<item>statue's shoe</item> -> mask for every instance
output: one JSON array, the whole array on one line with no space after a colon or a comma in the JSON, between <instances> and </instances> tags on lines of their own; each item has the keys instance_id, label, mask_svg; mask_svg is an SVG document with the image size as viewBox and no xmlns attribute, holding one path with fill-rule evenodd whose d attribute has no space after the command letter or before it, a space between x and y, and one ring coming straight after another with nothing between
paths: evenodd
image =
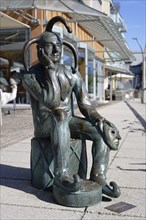
<instances>
[{"instance_id":1,"label":"statue's shoe","mask_svg":"<svg viewBox=\"0 0 146 220\"><path fill-rule=\"evenodd\" d=\"M54 180L54 185L66 191L73 192L79 191L81 188L81 180L79 176L77 175L73 175L73 177L70 176L66 174L67 175L57 175Z\"/></svg>"},{"instance_id":2,"label":"statue's shoe","mask_svg":"<svg viewBox=\"0 0 146 220\"><path fill-rule=\"evenodd\" d=\"M90 180L95 182L102 186L102 193L112 198L118 198L121 194L121 192L119 186L114 182L113 181L108 184L105 179L100 178L102 177L96 176L92 176L91 175Z\"/></svg>"}]
</instances>

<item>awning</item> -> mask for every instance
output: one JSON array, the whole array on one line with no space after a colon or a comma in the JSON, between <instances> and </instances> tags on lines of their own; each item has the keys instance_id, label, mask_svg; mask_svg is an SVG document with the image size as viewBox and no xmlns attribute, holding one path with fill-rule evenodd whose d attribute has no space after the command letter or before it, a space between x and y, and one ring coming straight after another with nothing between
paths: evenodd
<instances>
[{"instance_id":1,"label":"awning","mask_svg":"<svg viewBox=\"0 0 146 220\"><path fill-rule=\"evenodd\" d=\"M134 78L134 75L120 74L119 72L118 74L111 76L111 78L115 78L116 76L116 79L129 79L129 80Z\"/></svg>"},{"instance_id":2,"label":"awning","mask_svg":"<svg viewBox=\"0 0 146 220\"><path fill-rule=\"evenodd\" d=\"M18 9L28 9L33 8L45 10L58 11L66 13L73 13L80 14L91 15L95 16L104 15L103 13L85 5L73 0L33 0L1 0L0 5L0 10L3 11Z\"/></svg>"},{"instance_id":3,"label":"awning","mask_svg":"<svg viewBox=\"0 0 146 220\"><path fill-rule=\"evenodd\" d=\"M113 59L119 59L124 60L128 62L129 61L135 60L135 58L130 50L127 45L125 40L121 34L118 30L116 25L110 17L106 17L98 16L94 21L92 17L90 20L89 16L77 15L78 17L82 17L83 20L83 16L86 21L87 22L79 22L86 30L95 37L96 41L100 42L103 45L113 51L117 53L117 57L114 55Z\"/></svg>"},{"instance_id":4,"label":"awning","mask_svg":"<svg viewBox=\"0 0 146 220\"><path fill-rule=\"evenodd\" d=\"M68 21L71 22L77 22L93 36L94 36L95 40L99 42L103 45L111 50L116 52L117 54L117 58L122 60L129 61L135 60L135 59L132 53L129 49L127 45L125 40L119 31L116 25L110 17L103 13L85 5L76 1L70 0L65 1L63 0L8 0L1 0L1 2L0 9L4 11L7 10L16 10L33 8L46 10L57 11L67 13L72 19Z\"/></svg>"},{"instance_id":5,"label":"awning","mask_svg":"<svg viewBox=\"0 0 146 220\"><path fill-rule=\"evenodd\" d=\"M113 73L111 74L117 74L118 73L125 74L130 75L128 74L132 75L132 72L129 70L125 68L115 67L116 66L105 65L105 69L109 70L109 71Z\"/></svg>"},{"instance_id":6,"label":"awning","mask_svg":"<svg viewBox=\"0 0 146 220\"><path fill-rule=\"evenodd\" d=\"M29 28L29 26L21 22L16 20L17 19L14 19L11 17L1 12L0 13L0 29L7 29L18 28L22 28L26 27L24 28Z\"/></svg>"}]
</instances>

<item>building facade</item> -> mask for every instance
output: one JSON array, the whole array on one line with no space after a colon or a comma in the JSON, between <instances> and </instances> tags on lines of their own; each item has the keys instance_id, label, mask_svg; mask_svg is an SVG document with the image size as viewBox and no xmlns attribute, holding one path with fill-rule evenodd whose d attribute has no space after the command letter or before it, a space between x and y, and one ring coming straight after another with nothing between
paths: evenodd
<instances>
[{"instance_id":1,"label":"building facade","mask_svg":"<svg viewBox=\"0 0 146 220\"><path fill-rule=\"evenodd\" d=\"M44 30L49 19L57 15L64 17L68 21L70 26L72 29L72 34L68 34L62 25L59 24L55 25L53 30L66 40L73 44L77 50L78 56L78 68L85 82L86 88L88 91L90 98L94 100L105 100L105 90L110 82L111 88L116 85L111 77L119 72L124 73L128 73L128 70L125 66L125 62L131 62L133 56L124 39L123 33L126 29L119 13L119 8L110 0L105 1L99 0L95 0L85 1L87 0L77 1L73 0L61 2L56 0L39 1L31 0L27 1L23 0L17 1L16 0L6 1L1 0L1 10L0 14L1 20L1 34L0 38L1 42L0 46L1 58L2 59L7 61L7 65L0 65L1 71L1 77L4 77L8 80L14 72L23 72L23 47L26 41L41 34ZM61 62L67 65L73 65L73 60L72 53L64 47ZM28 65L34 65L37 61L37 55L35 46L32 46L31 51L29 51L27 58ZM18 102L27 102L25 95L25 91L20 82L20 85L18 91Z\"/></svg>"}]
</instances>

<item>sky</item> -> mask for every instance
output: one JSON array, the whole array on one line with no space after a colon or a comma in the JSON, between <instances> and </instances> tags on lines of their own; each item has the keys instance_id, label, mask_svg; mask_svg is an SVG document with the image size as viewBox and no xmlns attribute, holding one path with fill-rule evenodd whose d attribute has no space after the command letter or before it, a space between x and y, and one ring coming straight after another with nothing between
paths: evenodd
<instances>
[{"instance_id":1,"label":"sky","mask_svg":"<svg viewBox=\"0 0 146 220\"><path fill-rule=\"evenodd\" d=\"M120 3L120 14L124 21L127 27L127 33L124 34L125 36L126 41L129 47L133 52L136 51L140 51L140 47L141 45L142 49L144 50L146 43L146 0L114 0L115 3ZM135 40L133 40L131 39L135 37L136 37L140 45L140 46L138 44Z\"/></svg>"}]
</instances>

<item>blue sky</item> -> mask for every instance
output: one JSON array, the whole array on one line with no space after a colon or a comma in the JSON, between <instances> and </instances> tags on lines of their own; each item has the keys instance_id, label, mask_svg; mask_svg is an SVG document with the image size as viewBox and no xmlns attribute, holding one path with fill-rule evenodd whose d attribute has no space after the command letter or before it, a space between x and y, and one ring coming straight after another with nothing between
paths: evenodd
<instances>
[{"instance_id":1,"label":"blue sky","mask_svg":"<svg viewBox=\"0 0 146 220\"><path fill-rule=\"evenodd\" d=\"M139 51L140 49L136 41L131 39L134 37L137 37L138 41L142 48L143 49L144 49L146 42L146 0L114 0L114 2L116 2L120 3L120 13L123 19L127 26L127 33L125 33L125 37L129 47L132 51Z\"/></svg>"}]
</instances>

